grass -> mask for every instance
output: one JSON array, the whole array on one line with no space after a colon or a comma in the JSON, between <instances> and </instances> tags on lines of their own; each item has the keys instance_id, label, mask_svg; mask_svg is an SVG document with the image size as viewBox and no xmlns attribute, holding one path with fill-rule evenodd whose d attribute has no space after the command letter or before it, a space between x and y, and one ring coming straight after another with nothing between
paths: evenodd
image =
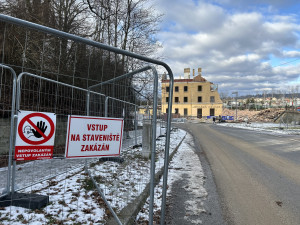
<instances>
[{"instance_id":1,"label":"grass","mask_svg":"<svg viewBox=\"0 0 300 225\"><path fill-rule=\"evenodd\" d=\"M93 182L91 178L87 177L83 180L82 188L83 187L86 191L90 191L95 189L94 183Z\"/></svg>"}]
</instances>

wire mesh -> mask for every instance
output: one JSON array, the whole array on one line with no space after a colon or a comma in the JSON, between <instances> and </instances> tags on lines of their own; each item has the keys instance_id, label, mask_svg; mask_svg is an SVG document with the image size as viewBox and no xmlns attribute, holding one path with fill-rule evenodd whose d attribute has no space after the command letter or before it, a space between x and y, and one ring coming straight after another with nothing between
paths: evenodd
<instances>
[{"instance_id":1,"label":"wire mesh","mask_svg":"<svg viewBox=\"0 0 300 225\"><path fill-rule=\"evenodd\" d=\"M7 180L8 174L9 156L11 129L11 116L13 112L13 94L14 90L13 89L14 77L11 71L3 67L0 67L1 72L0 73L0 131L1 129L0 138L0 168L1 174L0 195L7 191L8 179Z\"/></svg>"},{"instance_id":2,"label":"wire mesh","mask_svg":"<svg viewBox=\"0 0 300 225\"><path fill-rule=\"evenodd\" d=\"M45 80L38 77L29 75L25 73L20 82L20 97L18 110L50 112L54 112L57 117L55 144L53 153L54 159L49 160L21 162L17 162L15 177L16 190L27 188L31 188L40 183L48 180L48 187L52 185L49 180L78 168L82 169L85 162L83 159L75 160L68 160L63 158L63 154L65 147L67 120L67 115L83 115L87 114L86 107L86 96L89 91L69 86L53 81ZM105 103L106 97L101 94L91 92L89 102L89 115L94 116L102 116L106 114L109 117L120 117L124 119L124 132L121 158L108 158L99 160L91 159L88 162L95 180L101 182L100 188L104 190L104 194L117 212L118 212L140 195L144 191L147 184L149 184L150 172L150 162L149 157L144 159L141 154L141 146L135 145L136 143L141 144L141 126L135 126L135 123L142 125L144 123L136 117L139 113L135 111L137 108L135 104L126 102L126 96L122 95L124 100L108 97L107 103ZM89 179L85 177L82 182L87 185L82 185L89 190ZM124 178L124 182L119 182L116 177ZM99 180L102 175L105 180ZM99 175L97 170L102 171ZM123 189L119 186L123 184ZM105 104L108 109L105 110ZM126 164L122 165L125 160ZM98 164L104 165L99 167ZM162 147L159 151L163 151ZM62 209L61 213L65 212Z\"/></svg>"},{"instance_id":3,"label":"wire mesh","mask_svg":"<svg viewBox=\"0 0 300 225\"><path fill-rule=\"evenodd\" d=\"M125 102L129 100L133 102L147 101L150 108L153 108L153 100L151 103L151 99L147 99L145 95L153 92L153 86L149 86L149 88L142 93L137 93L136 90L130 84L139 81L139 75L122 79L117 81L113 80L109 83L98 87L103 94L108 95L114 93L113 98L109 98L107 104L107 116L112 117L120 117L124 119L124 131L121 157L113 159L102 160L90 165L89 170L106 198L117 213L122 215L126 214L126 208L132 203L147 190L147 185L149 185L150 177L150 154L146 158L142 153L142 146L143 124L144 114L140 114L135 104L129 104ZM158 146L160 151L163 151L163 145ZM157 132L158 136L160 133L160 127ZM117 101L115 98L121 99ZM125 216L132 216L130 214Z\"/></svg>"},{"instance_id":4,"label":"wire mesh","mask_svg":"<svg viewBox=\"0 0 300 225\"><path fill-rule=\"evenodd\" d=\"M0 220L5 224L20 222L24 223L37 222L54 224L95 223L103 224L110 220L112 216L110 206L120 216L133 216L125 210L146 192L149 196L150 168L150 155L145 157L142 150L144 119L153 121L154 98L156 94L153 88L155 78L152 72L145 72L116 80L119 76L140 67L144 62L128 55L117 54L94 46L74 41L22 27L5 23L1 28L1 37L2 45L1 54L2 62L13 67L17 74L24 72L19 78L20 86L20 96L18 110L56 113L55 144L53 154L53 159L15 162L14 177L14 190L26 193L35 193L50 196L50 202L46 207L40 210L29 210L12 206L0 208ZM64 159L68 115L86 115L100 117L122 118L124 122L124 131L122 143L121 157L93 159ZM11 113L10 102L12 84L2 82L5 77L1 76L1 97L0 107L1 136L5 127L2 122L10 119L6 116ZM156 172L162 171L164 164L165 138L166 127L159 120L158 127L155 123L156 135L152 140L159 139L156 143ZM0 171L1 182L5 176L6 165L2 164L4 169ZM88 88L99 83L106 83L92 90ZM105 203L99 192L103 193L109 204ZM141 112L141 105L146 106L146 112ZM7 162L7 155L3 155L3 162ZM87 172L93 175L92 182ZM1 139L7 141L6 137Z\"/></svg>"}]
</instances>

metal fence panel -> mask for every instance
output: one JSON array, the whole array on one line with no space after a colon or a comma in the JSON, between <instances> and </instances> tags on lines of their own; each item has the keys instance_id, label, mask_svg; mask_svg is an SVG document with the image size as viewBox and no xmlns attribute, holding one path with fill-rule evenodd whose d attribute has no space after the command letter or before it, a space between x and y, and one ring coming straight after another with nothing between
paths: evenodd
<instances>
[{"instance_id":1,"label":"metal fence panel","mask_svg":"<svg viewBox=\"0 0 300 225\"><path fill-rule=\"evenodd\" d=\"M10 176L11 178L11 168L13 147L14 129L14 116L15 108L16 86L16 75L13 69L7 66L0 64L1 69L0 84L0 126L1 132L0 137L0 163L2 172L1 173L1 180L2 180L0 188L0 195L2 194L9 193L11 181Z\"/></svg>"},{"instance_id":2,"label":"metal fence panel","mask_svg":"<svg viewBox=\"0 0 300 225\"><path fill-rule=\"evenodd\" d=\"M129 66L125 64L124 69L119 66L118 58L129 57L125 62L153 63L166 69L170 77L170 87L169 108L172 108L172 99L173 77L171 69L163 62L109 46L90 40L18 19L0 14L0 20L16 25L5 25L2 54L6 50L5 45L14 44L16 51L14 60L3 58L3 63L9 64L20 74L18 78L18 87L17 110L23 110L45 112L54 112L57 117L54 152L54 158L50 160L31 161L23 163L14 161L13 177L12 182L13 190L20 190L30 193L43 193L51 196L53 202L43 210L44 216L40 219L53 223L72 223L80 221L89 221L103 223L109 221L109 213L105 212L109 209L118 223L126 217L132 215L127 211L143 193L150 194L149 223L153 224L153 215L152 206L154 202L153 196L156 172L163 171L164 177L161 210L161 225L164 221L170 137L171 109L165 127L157 127L157 104L157 87L158 77L155 68L151 66L144 67L123 75ZM86 115L102 117L124 118L123 150L119 158L83 159L64 159L67 117L69 115ZM146 103L153 111L146 115L152 125L151 132L151 144L152 148L150 160L143 156L141 143L145 136L142 130L145 125L144 117L139 114L139 106ZM34 221L35 215L28 213L28 218L11 214L12 207L7 212L10 222L23 220L23 222ZM18 44L8 34L18 35ZM157 142L156 139L159 134L165 134L162 140ZM84 201L90 196L94 199L92 203ZM97 222L97 213L105 215ZM85 49L86 55L82 55L79 49ZM91 207L87 210L82 203L83 202ZM64 54L63 50L68 50L68 55ZM14 114L12 107L9 112ZM11 124L11 129L16 128Z\"/></svg>"},{"instance_id":3,"label":"metal fence panel","mask_svg":"<svg viewBox=\"0 0 300 225\"><path fill-rule=\"evenodd\" d=\"M57 120L56 124L55 143L53 154L54 160L47 160L27 162L26 164L19 162L15 162L16 165L14 170L15 189L18 190L31 186L45 179L49 179L73 169L81 167L85 164L85 159L71 160L64 159L68 115L86 115L86 99L87 90L55 81L32 74L26 73L25 72L19 75L18 80L17 111L21 110L45 112L52 112L56 114Z\"/></svg>"}]
</instances>

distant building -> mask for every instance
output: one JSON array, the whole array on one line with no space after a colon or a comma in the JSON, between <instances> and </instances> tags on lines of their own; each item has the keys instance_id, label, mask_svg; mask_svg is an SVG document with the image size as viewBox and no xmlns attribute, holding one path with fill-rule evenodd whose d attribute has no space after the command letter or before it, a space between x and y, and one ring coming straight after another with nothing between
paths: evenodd
<instances>
[{"instance_id":1,"label":"distant building","mask_svg":"<svg viewBox=\"0 0 300 225\"><path fill-rule=\"evenodd\" d=\"M195 71L193 68L192 80L190 77L190 68L184 68L184 79L174 79L173 101L172 114L179 115L185 117L196 117L200 118L210 116L217 116L222 115L222 102L219 95L217 85L216 85L202 77L201 68L198 68L198 73L195 77ZM166 76L163 76L162 83L162 112L167 114L168 110L169 92L170 91L169 84L169 80L166 79Z\"/></svg>"},{"instance_id":2,"label":"distant building","mask_svg":"<svg viewBox=\"0 0 300 225\"><path fill-rule=\"evenodd\" d=\"M141 106L139 106L138 111L139 114L144 116L145 117L149 117L149 118L153 116L153 106L143 105ZM159 104L157 107L157 116L159 117L161 113L161 107Z\"/></svg>"}]
</instances>

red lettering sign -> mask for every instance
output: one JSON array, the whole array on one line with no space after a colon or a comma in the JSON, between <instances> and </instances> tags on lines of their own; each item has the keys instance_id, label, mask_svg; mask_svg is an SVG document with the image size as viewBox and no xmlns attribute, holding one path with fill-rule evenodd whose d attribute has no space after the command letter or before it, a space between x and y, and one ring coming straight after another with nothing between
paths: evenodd
<instances>
[{"instance_id":1,"label":"red lettering sign","mask_svg":"<svg viewBox=\"0 0 300 225\"><path fill-rule=\"evenodd\" d=\"M119 156L121 151L122 143L123 123L123 119L115 118L89 117L85 116L69 116L68 121L68 128L66 144L66 158L94 157L111 156Z\"/></svg>"},{"instance_id":2,"label":"red lettering sign","mask_svg":"<svg viewBox=\"0 0 300 225\"><path fill-rule=\"evenodd\" d=\"M52 113L47 113L24 111L20 111L18 114L18 121L16 138L15 153L15 160L21 161L22 160L29 160L52 159L53 154L55 131L56 116Z\"/></svg>"}]
</instances>

